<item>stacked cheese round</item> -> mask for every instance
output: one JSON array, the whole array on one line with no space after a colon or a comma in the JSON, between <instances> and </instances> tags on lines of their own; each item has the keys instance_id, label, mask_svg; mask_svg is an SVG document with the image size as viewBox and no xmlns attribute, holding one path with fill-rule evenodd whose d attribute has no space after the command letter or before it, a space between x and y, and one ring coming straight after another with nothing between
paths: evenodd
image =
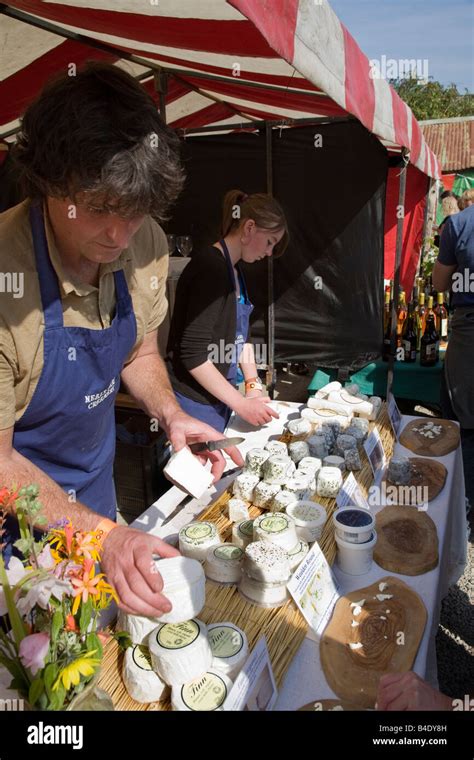
<instances>
[{"instance_id":1,"label":"stacked cheese round","mask_svg":"<svg viewBox=\"0 0 474 760\"><path fill-rule=\"evenodd\" d=\"M239 591L248 601L263 607L276 607L285 604L289 597L286 585L291 575L289 558L287 552L275 545L264 541L259 541L250 544L245 551L243 570Z\"/></svg>"},{"instance_id":2,"label":"stacked cheese round","mask_svg":"<svg viewBox=\"0 0 474 760\"><path fill-rule=\"evenodd\" d=\"M154 669L163 681L171 686L185 683L200 676L210 668L212 660L212 652L209 644L206 625L198 619L194 619L178 624L161 624L148 636L148 644Z\"/></svg>"},{"instance_id":3,"label":"stacked cheese round","mask_svg":"<svg viewBox=\"0 0 474 760\"><path fill-rule=\"evenodd\" d=\"M153 669L150 653L148 647L141 644L137 644L127 649L125 653L122 674L123 680L127 691L131 698L140 703L149 703L158 701L164 698L167 692L167 686Z\"/></svg>"},{"instance_id":4,"label":"stacked cheese round","mask_svg":"<svg viewBox=\"0 0 474 760\"><path fill-rule=\"evenodd\" d=\"M311 543L320 539L323 527L327 519L326 509L313 501L303 500L290 505L287 509L287 514L291 517L294 522L298 538L303 541Z\"/></svg>"},{"instance_id":5,"label":"stacked cheese round","mask_svg":"<svg viewBox=\"0 0 474 760\"><path fill-rule=\"evenodd\" d=\"M180 623L188 620L198 615L204 607L205 601L205 577L203 569L199 561L185 556L178 556L155 561L155 566L163 580L163 588L162 592L172 604L171 611L162 615L158 620L162 623Z\"/></svg>"},{"instance_id":6,"label":"stacked cheese round","mask_svg":"<svg viewBox=\"0 0 474 760\"><path fill-rule=\"evenodd\" d=\"M229 678L234 679L244 664L248 656L249 648L246 633L233 623L229 622L213 623L208 626L208 635L211 648L213 655L212 668L226 674Z\"/></svg>"},{"instance_id":7,"label":"stacked cheese round","mask_svg":"<svg viewBox=\"0 0 474 760\"><path fill-rule=\"evenodd\" d=\"M232 543L239 547L244 548L253 541L253 519L244 520L234 525L232 529Z\"/></svg>"},{"instance_id":8,"label":"stacked cheese round","mask_svg":"<svg viewBox=\"0 0 474 760\"><path fill-rule=\"evenodd\" d=\"M232 681L222 672L214 669L210 669L193 680L183 684L173 686L171 696L171 705L173 710L180 711L222 711L224 703L232 687Z\"/></svg>"},{"instance_id":9,"label":"stacked cheese round","mask_svg":"<svg viewBox=\"0 0 474 760\"><path fill-rule=\"evenodd\" d=\"M133 644L141 644L145 642L151 631L153 631L162 620L157 618L128 614L119 609L116 630L122 631L128 634Z\"/></svg>"},{"instance_id":10,"label":"stacked cheese round","mask_svg":"<svg viewBox=\"0 0 474 760\"><path fill-rule=\"evenodd\" d=\"M244 553L242 548L236 545L227 543L223 543L209 549L206 557L205 568L205 573L207 578L223 585L234 585L240 581Z\"/></svg>"},{"instance_id":11,"label":"stacked cheese round","mask_svg":"<svg viewBox=\"0 0 474 760\"><path fill-rule=\"evenodd\" d=\"M182 528L179 532L179 547L180 551L184 556L193 558L202 562L205 560L209 548L221 543L221 539L214 523L207 521L198 521L190 523Z\"/></svg>"},{"instance_id":12,"label":"stacked cheese round","mask_svg":"<svg viewBox=\"0 0 474 760\"><path fill-rule=\"evenodd\" d=\"M256 518L253 523L254 541L262 541L271 543L287 551L293 549L298 541L294 521L286 513L275 513L273 512Z\"/></svg>"}]
</instances>

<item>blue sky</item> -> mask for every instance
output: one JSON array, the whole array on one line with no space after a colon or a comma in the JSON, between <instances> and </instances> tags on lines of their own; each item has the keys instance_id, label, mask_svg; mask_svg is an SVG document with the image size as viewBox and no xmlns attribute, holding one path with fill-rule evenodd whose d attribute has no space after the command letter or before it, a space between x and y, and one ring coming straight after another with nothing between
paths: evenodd
<instances>
[{"instance_id":1,"label":"blue sky","mask_svg":"<svg viewBox=\"0 0 474 760\"><path fill-rule=\"evenodd\" d=\"M446 85L454 82L463 93L465 88L474 93L474 2L470 0L328 0L333 9L369 58L380 60L382 55L395 59L427 59L429 75Z\"/></svg>"}]
</instances>

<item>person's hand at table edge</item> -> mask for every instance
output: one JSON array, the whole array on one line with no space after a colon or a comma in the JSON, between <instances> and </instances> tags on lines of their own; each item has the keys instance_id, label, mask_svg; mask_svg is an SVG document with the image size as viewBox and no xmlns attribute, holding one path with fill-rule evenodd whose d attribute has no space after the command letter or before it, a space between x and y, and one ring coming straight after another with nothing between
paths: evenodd
<instances>
[{"instance_id":1,"label":"person's hand at table edge","mask_svg":"<svg viewBox=\"0 0 474 760\"><path fill-rule=\"evenodd\" d=\"M162 594L163 586L162 578L153 559L153 554L165 558L179 556L179 551L158 538L135 529L117 525L108 520L111 524L103 539L101 565L103 571L119 597L119 607L126 613L153 617L157 617L171 610L172 606L169 600Z\"/></svg>"},{"instance_id":2,"label":"person's hand at table edge","mask_svg":"<svg viewBox=\"0 0 474 760\"><path fill-rule=\"evenodd\" d=\"M271 421L272 418L279 419L279 414L270 407L271 400L269 397L261 395L255 397L243 396L234 409L234 410L240 417L250 424L257 426L261 426Z\"/></svg>"},{"instance_id":3,"label":"person's hand at table edge","mask_svg":"<svg viewBox=\"0 0 474 760\"><path fill-rule=\"evenodd\" d=\"M377 711L447 711L452 710L452 699L432 687L425 681L412 671L402 673L391 673L383 675L380 679L377 694L376 707Z\"/></svg>"}]
</instances>

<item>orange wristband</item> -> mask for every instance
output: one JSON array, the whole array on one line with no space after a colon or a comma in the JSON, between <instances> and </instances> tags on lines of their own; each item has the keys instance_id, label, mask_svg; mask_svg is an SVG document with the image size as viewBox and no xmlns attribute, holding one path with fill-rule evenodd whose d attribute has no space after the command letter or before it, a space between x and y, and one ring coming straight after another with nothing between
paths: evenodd
<instances>
[{"instance_id":1,"label":"orange wristband","mask_svg":"<svg viewBox=\"0 0 474 760\"><path fill-rule=\"evenodd\" d=\"M103 545L105 539L111 531L115 528L119 527L117 523L107 518L102 518L97 525L94 530L95 533L98 534L98 538L101 544Z\"/></svg>"}]
</instances>

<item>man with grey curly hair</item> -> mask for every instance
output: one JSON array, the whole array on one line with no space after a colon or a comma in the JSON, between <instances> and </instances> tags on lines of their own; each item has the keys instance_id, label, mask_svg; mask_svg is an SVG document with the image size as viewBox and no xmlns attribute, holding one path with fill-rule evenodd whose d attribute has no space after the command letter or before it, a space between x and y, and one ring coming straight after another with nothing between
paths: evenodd
<instances>
[{"instance_id":1,"label":"man with grey curly hair","mask_svg":"<svg viewBox=\"0 0 474 760\"><path fill-rule=\"evenodd\" d=\"M121 379L141 408L165 430L175 450L183 448L187 442L219 439L223 434L185 414L178 405L157 347L157 330L167 311L165 292L168 256L166 238L158 222L163 221L182 188L184 177L180 162L178 138L161 120L152 99L135 79L117 66L94 62L72 76L64 74L48 84L26 111L14 153L27 199L0 215L0 271L3 275L0 302L0 485L37 484L49 524L68 517L76 530L98 530L102 540L102 566L119 596L122 610L155 617L172 608L162 591L162 577L154 571L153 555L168 557L178 553L161 540L115 523L116 505L113 478L115 443L114 401ZM10 554L17 526L13 514L8 519L6 555ZM216 480L224 469L224 460L221 454L208 454ZM238 465L244 464L237 449L227 450Z\"/></svg>"}]
</instances>

